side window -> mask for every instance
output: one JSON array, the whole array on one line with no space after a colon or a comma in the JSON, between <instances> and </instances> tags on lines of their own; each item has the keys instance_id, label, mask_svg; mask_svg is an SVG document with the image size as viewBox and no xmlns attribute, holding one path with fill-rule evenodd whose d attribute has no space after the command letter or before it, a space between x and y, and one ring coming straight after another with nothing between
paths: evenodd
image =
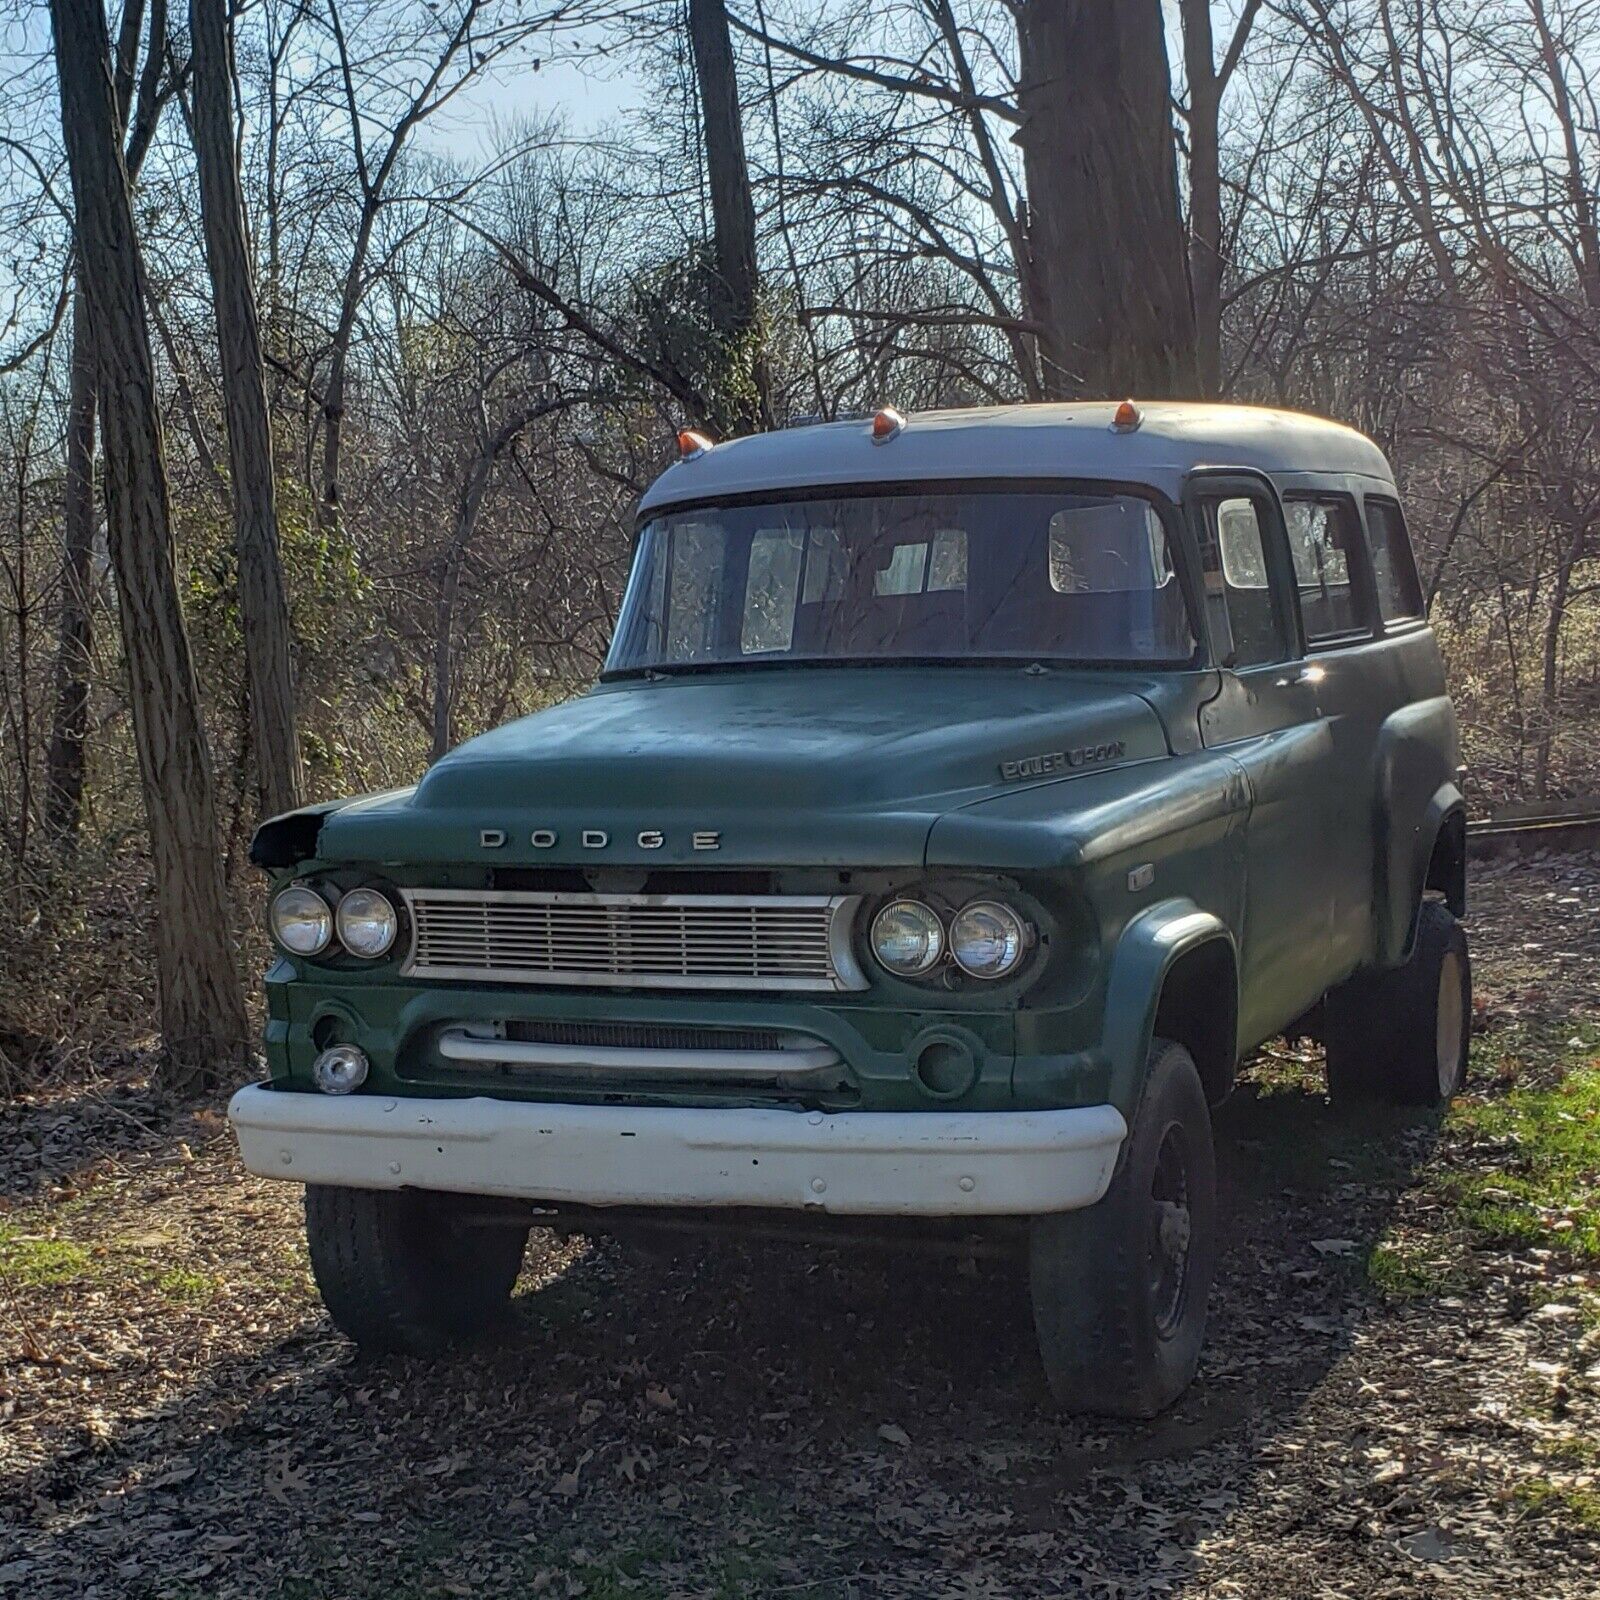
<instances>
[{"instance_id":1,"label":"side window","mask_svg":"<svg viewBox=\"0 0 1600 1600\"><path fill-rule=\"evenodd\" d=\"M1284 497L1285 520L1305 635L1309 644L1367 631L1358 590L1352 576L1358 570L1361 533L1353 501L1340 497Z\"/></svg>"},{"instance_id":2,"label":"side window","mask_svg":"<svg viewBox=\"0 0 1600 1600\"><path fill-rule=\"evenodd\" d=\"M967 537L964 528L940 529L935 535L930 550L927 580L928 592L964 591L967 586Z\"/></svg>"},{"instance_id":3,"label":"side window","mask_svg":"<svg viewBox=\"0 0 1600 1600\"><path fill-rule=\"evenodd\" d=\"M1368 497L1365 503L1369 544L1380 615L1385 622L1422 617L1426 611L1412 551L1400 506L1396 502Z\"/></svg>"},{"instance_id":4,"label":"side window","mask_svg":"<svg viewBox=\"0 0 1600 1600\"><path fill-rule=\"evenodd\" d=\"M881 596L899 596L917 594L923 591L929 546L925 543L906 543L893 546L886 564L878 569L874 576L874 594Z\"/></svg>"},{"instance_id":5,"label":"side window","mask_svg":"<svg viewBox=\"0 0 1600 1600\"><path fill-rule=\"evenodd\" d=\"M726 543L725 531L720 524L683 523L673 530L666 602L667 623L664 656L667 661L686 662L717 654L718 600Z\"/></svg>"},{"instance_id":6,"label":"side window","mask_svg":"<svg viewBox=\"0 0 1600 1600\"><path fill-rule=\"evenodd\" d=\"M1160 589L1173 577L1164 527L1153 505L1121 495L1113 499L1090 500L1056 512L1050 517L1048 560L1051 586L1057 594L1130 593Z\"/></svg>"},{"instance_id":7,"label":"side window","mask_svg":"<svg viewBox=\"0 0 1600 1600\"><path fill-rule=\"evenodd\" d=\"M1282 661L1288 652L1282 624L1271 592L1261 506L1253 497L1237 496L1206 502L1202 544L1204 589L1214 642L1231 634L1233 649L1232 665L1241 668ZM1224 633L1217 624L1225 617L1228 632Z\"/></svg>"},{"instance_id":8,"label":"side window","mask_svg":"<svg viewBox=\"0 0 1600 1600\"><path fill-rule=\"evenodd\" d=\"M799 530L775 529L757 531L751 541L740 649L746 654L790 650L793 640L795 610L800 582L804 536Z\"/></svg>"},{"instance_id":9,"label":"side window","mask_svg":"<svg viewBox=\"0 0 1600 1600\"><path fill-rule=\"evenodd\" d=\"M964 590L966 586L966 535L963 529L941 529L934 534L931 542L902 543L894 546L888 562L874 573L874 593L879 596L898 596Z\"/></svg>"}]
</instances>

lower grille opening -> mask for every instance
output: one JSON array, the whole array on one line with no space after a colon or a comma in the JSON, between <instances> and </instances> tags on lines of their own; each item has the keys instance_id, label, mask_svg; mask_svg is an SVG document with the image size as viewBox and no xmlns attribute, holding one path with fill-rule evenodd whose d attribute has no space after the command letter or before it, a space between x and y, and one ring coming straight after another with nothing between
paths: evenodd
<instances>
[{"instance_id":1,"label":"lower grille opening","mask_svg":"<svg viewBox=\"0 0 1600 1600\"><path fill-rule=\"evenodd\" d=\"M504 1023L504 1036L511 1041L581 1047L705 1050L774 1050L781 1047L782 1037L776 1030L723 1028L702 1026L534 1020L514 1020Z\"/></svg>"}]
</instances>

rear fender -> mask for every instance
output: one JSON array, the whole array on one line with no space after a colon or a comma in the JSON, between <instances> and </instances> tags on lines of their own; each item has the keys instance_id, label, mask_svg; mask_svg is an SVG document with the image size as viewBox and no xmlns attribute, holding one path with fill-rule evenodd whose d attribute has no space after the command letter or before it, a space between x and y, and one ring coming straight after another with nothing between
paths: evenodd
<instances>
[{"instance_id":1,"label":"rear fender","mask_svg":"<svg viewBox=\"0 0 1600 1600\"><path fill-rule=\"evenodd\" d=\"M1440 696L1408 704L1385 719L1376 749L1374 901L1374 959L1379 968L1395 967L1409 955L1419 905L1437 842L1464 817L1464 800L1456 784L1457 736L1454 712L1448 697ZM1464 899L1464 872L1445 890L1459 909Z\"/></svg>"}]
</instances>

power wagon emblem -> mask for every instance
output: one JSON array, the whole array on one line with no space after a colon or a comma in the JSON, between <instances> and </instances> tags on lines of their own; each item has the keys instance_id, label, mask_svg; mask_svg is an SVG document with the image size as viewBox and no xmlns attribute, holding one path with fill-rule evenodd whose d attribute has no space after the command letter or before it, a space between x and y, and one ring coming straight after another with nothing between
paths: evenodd
<instances>
[{"instance_id":1,"label":"power wagon emblem","mask_svg":"<svg viewBox=\"0 0 1600 1600\"><path fill-rule=\"evenodd\" d=\"M1039 754L999 763L1002 781L1010 782L1090 765L1095 765L1119 759L1126 753L1125 741L1113 741L1104 743Z\"/></svg>"}]
</instances>

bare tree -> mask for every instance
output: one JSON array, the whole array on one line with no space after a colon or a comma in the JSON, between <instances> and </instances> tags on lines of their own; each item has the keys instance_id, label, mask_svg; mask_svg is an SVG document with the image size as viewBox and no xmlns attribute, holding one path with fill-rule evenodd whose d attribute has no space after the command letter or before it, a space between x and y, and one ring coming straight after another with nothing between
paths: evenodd
<instances>
[{"instance_id":1,"label":"bare tree","mask_svg":"<svg viewBox=\"0 0 1600 1600\"><path fill-rule=\"evenodd\" d=\"M100 0L52 0L51 14L64 139L74 198L76 244L85 301L94 325L104 450L108 540L116 579L134 725L155 876L157 961L165 1055L163 1078L170 1087L193 1092L214 1083L221 1067L241 1054L247 1032L242 993L232 962L223 892L210 759L177 585L159 404L145 313L144 265L135 229L112 76L105 18Z\"/></svg>"},{"instance_id":2,"label":"bare tree","mask_svg":"<svg viewBox=\"0 0 1600 1600\"><path fill-rule=\"evenodd\" d=\"M733 381L728 384L727 422L740 432L771 424L765 361L759 347L758 274L755 212L745 150L738 84L724 0L688 0L689 31L702 112L707 177L713 224L712 257L715 275L710 299L712 326L723 345Z\"/></svg>"},{"instance_id":3,"label":"bare tree","mask_svg":"<svg viewBox=\"0 0 1600 1600\"><path fill-rule=\"evenodd\" d=\"M1221 330L1224 265L1222 254L1223 221L1219 122L1222 96L1236 68L1263 0L1243 0L1224 60L1215 62L1211 0L1180 0L1186 78L1188 91L1189 263L1196 331L1196 350L1201 392L1216 397L1222 390Z\"/></svg>"},{"instance_id":4,"label":"bare tree","mask_svg":"<svg viewBox=\"0 0 1600 1600\"><path fill-rule=\"evenodd\" d=\"M1050 331L1045 381L1053 394L1191 396L1199 387L1194 324L1180 214L1164 28L1159 0L1032 0L1018 11L1020 133L1031 218L1031 271L1041 303L1037 315Z\"/></svg>"},{"instance_id":5,"label":"bare tree","mask_svg":"<svg viewBox=\"0 0 1600 1600\"><path fill-rule=\"evenodd\" d=\"M97 387L94 350L88 305L80 283L74 292L62 514L63 532L62 572L51 740L47 756L46 830L59 847L69 852L77 843L81 818L89 718L89 677L93 647L93 564L96 526L94 467Z\"/></svg>"},{"instance_id":6,"label":"bare tree","mask_svg":"<svg viewBox=\"0 0 1600 1600\"><path fill-rule=\"evenodd\" d=\"M66 421L61 594L52 731L47 757L45 826L59 849L74 849L80 827L89 713L89 675L93 652L94 610L93 558L97 526L94 469L97 390L94 333L81 285L74 290L68 412ZM135 180L153 139L163 100L162 77L167 55L167 0L153 0L143 72L139 71L139 44L144 15L143 0L128 0L119 26L113 80L119 126L134 120L127 132L123 158L131 181Z\"/></svg>"},{"instance_id":7,"label":"bare tree","mask_svg":"<svg viewBox=\"0 0 1600 1600\"><path fill-rule=\"evenodd\" d=\"M275 477L254 277L249 250L234 135L231 47L226 0L190 0L193 89L192 128L221 362L221 383L226 410L241 622L245 646L252 730L260 794L267 814L289 811L301 803L303 780L292 680L290 621L280 557Z\"/></svg>"}]
</instances>

